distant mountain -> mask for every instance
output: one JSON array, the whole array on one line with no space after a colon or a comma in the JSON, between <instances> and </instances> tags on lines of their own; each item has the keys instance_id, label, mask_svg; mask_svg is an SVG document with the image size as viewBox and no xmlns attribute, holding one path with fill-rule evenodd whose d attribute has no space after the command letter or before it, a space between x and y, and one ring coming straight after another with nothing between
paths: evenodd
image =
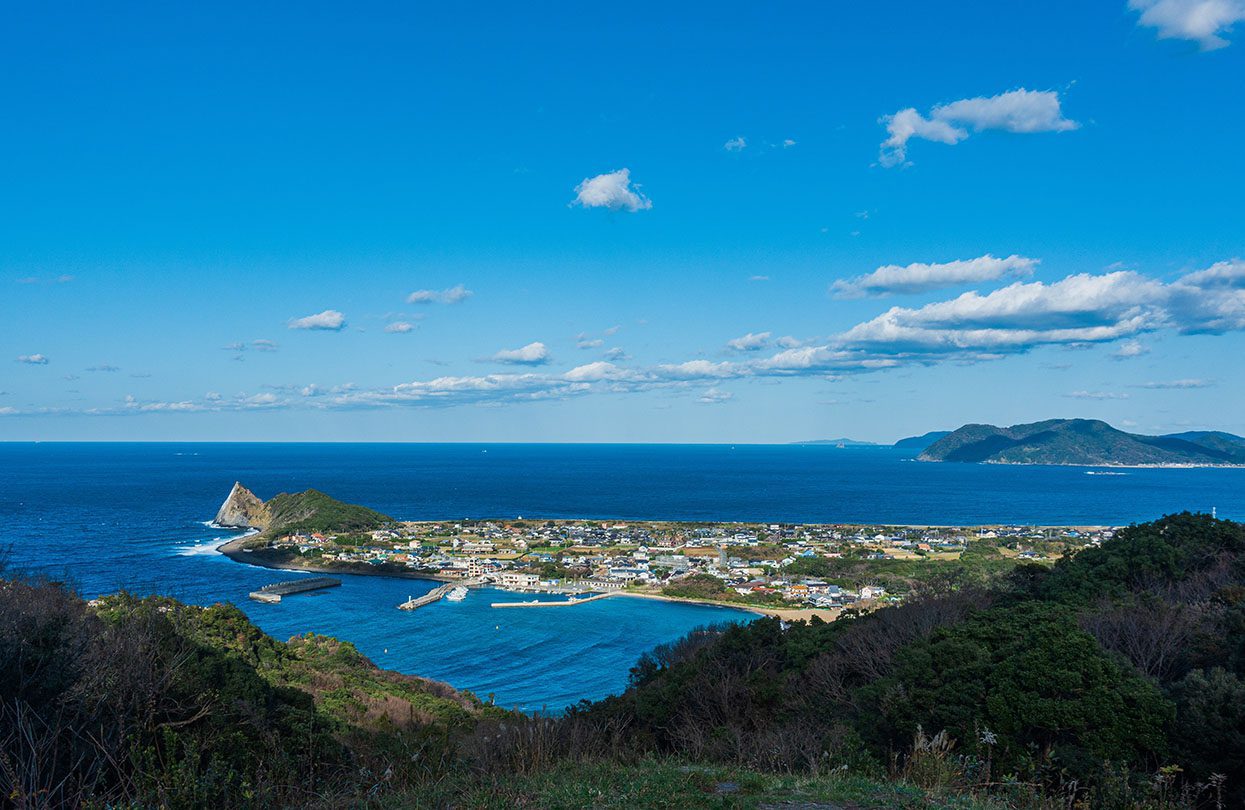
<instances>
[{"instance_id":1,"label":"distant mountain","mask_svg":"<svg viewBox=\"0 0 1245 810\"><path fill-rule=\"evenodd\" d=\"M1245 439L1226 433L1200 432L1155 436L1126 433L1098 420L1076 419L1057 419L1002 428L991 425L975 424L965 425L931 444L917 458L926 461L936 461L1101 466L1245 465Z\"/></svg>"},{"instance_id":2,"label":"distant mountain","mask_svg":"<svg viewBox=\"0 0 1245 810\"><path fill-rule=\"evenodd\" d=\"M952 431L932 431L920 436L908 437L895 442L893 446L896 448L922 451L937 441L949 435Z\"/></svg>"},{"instance_id":3,"label":"distant mountain","mask_svg":"<svg viewBox=\"0 0 1245 810\"><path fill-rule=\"evenodd\" d=\"M792 444L807 445L833 445L839 447L873 447L880 446L878 443L856 440L848 438L839 438L835 439L821 439L795 442Z\"/></svg>"}]
</instances>

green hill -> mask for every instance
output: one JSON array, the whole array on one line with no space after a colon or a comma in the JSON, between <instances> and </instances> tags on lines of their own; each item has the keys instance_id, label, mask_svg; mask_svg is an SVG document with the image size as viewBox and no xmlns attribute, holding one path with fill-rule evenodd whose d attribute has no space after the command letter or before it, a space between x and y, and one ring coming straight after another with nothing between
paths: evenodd
<instances>
[{"instance_id":1,"label":"green hill","mask_svg":"<svg viewBox=\"0 0 1245 810\"><path fill-rule=\"evenodd\" d=\"M259 529L261 533L257 539L262 541L282 534L320 532L350 533L376 530L394 523L392 518L369 508L340 501L318 490L310 489L300 493L281 493L265 502L239 483L235 484L229 495L218 511L215 522L222 526Z\"/></svg>"},{"instance_id":2,"label":"green hill","mask_svg":"<svg viewBox=\"0 0 1245 810\"><path fill-rule=\"evenodd\" d=\"M282 493L265 502L270 514L270 523L266 530L267 534L284 534L296 532L358 532L375 530L394 523L393 519L367 507L345 503L315 489L309 489L303 492L291 494Z\"/></svg>"},{"instance_id":3,"label":"green hill","mask_svg":"<svg viewBox=\"0 0 1245 810\"><path fill-rule=\"evenodd\" d=\"M919 460L933 461L1102 466L1227 465L1245 465L1245 442L1230 434L1198 432L1165 436L1149 436L1124 432L1098 420L1076 419L1057 419L1002 428L984 424L965 425L933 443L920 454Z\"/></svg>"},{"instance_id":4,"label":"green hill","mask_svg":"<svg viewBox=\"0 0 1245 810\"><path fill-rule=\"evenodd\" d=\"M903 449L923 451L935 442L949 435L951 431L931 431L922 435L909 437L901 439L895 442L893 446L897 448Z\"/></svg>"}]
</instances>

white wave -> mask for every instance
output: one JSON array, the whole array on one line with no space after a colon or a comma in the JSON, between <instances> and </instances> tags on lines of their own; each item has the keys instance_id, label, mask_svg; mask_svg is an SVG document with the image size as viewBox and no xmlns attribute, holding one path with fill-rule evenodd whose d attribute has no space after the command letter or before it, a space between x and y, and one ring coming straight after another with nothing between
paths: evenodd
<instances>
[{"instance_id":1,"label":"white wave","mask_svg":"<svg viewBox=\"0 0 1245 810\"><path fill-rule=\"evenodd\" d=\"M241 533L228 536L219 536L203 542L175 546L176 553L180 556L212 555L218 553L217 549L222 545L236 539L257 534L259 530L251 529ZM209 521L203 524L214 528L225 528L216 526Z\"/></svg>"}]
</instances>

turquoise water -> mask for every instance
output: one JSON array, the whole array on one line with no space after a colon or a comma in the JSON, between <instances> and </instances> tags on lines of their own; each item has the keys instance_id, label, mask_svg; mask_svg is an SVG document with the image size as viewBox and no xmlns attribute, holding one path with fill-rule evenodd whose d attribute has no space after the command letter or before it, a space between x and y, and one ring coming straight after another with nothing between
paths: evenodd
<instances>
[{"instance_id":1,"label":"turquoise water","mask_svg":"<svg viewBox=\"0 0 1245 810\"><path fill-rule=\"evenodd\" d=\"M342 588L291 597L276 606L246 600L249 590L293 574L234 563L213 550L229 536L206 525L236 479L263 496L314 487L402 519L529 517L971 524L1005 522L1056 524L1120 524L1189 508L1245 518L1245 469L1131 470L1119 476L1087 476L1082 468L917 463L895 450L784 446L498 445L0 444L0 545L10 546L11 566L73 581L87 597L126 588L143 593L165 593L197 604L232 601L277 638L313 630L350 640L382 666L431 677L526 710L562 708L582 698L599 698L624 687L628 669L644 651L707 623L751 620L753 615L728 609L619 598L569 608L493 610L487 603L514 598L499 591L474 591L461 603L443 602L412 612L396 611L396 604L433 586L416 580L345 576Z\"/></svg>"}]
</instances>

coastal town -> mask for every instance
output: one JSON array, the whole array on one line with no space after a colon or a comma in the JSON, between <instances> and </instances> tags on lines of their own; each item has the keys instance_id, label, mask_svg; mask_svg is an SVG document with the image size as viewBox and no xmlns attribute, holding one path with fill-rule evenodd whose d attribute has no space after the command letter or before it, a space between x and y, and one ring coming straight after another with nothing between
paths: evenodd
<instances>
[{"instance_id":1,"label":"coastal town","mask_svg":"<svg viewBox=\"0 0 1245 810\"><path fill-rule=\"evenodd\" d=\"M936 527L830 524L687 523L654 521L518 520L398 522L381 529L355 533L297 532L277 535L261 553L274 563L314 570L361 570L491 586L513 591L572 594L625 592L748 606L826 610L867 609L903 600L911 591L933 586L941 579L997 573L1025 563L1051 564L1064 554L1111 538L1112 527L1036 527L1028 526Z\"/></svg>"}]
</instances>

